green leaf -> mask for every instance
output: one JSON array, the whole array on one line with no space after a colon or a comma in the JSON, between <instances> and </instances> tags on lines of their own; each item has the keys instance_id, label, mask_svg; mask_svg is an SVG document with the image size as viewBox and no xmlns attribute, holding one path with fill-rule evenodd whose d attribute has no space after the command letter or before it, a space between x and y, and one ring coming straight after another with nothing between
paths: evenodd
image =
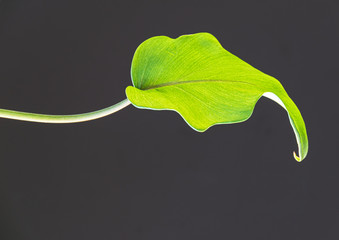
<instances>
[{"instance_id":1,"label":"green leaf","mask_svg":"<svg viewBox=\"0 0 339 240\"><path fill-rule=\"evenodd\" d=\"M294 152L295 160L300 161L306 157L308 149L307 133L303 119L297 107L289 97L279 81L272 77L261 72L224 49L213 35L206 33L199 33L190 35L184 35L174 39L164 36L152 37L141 44L137 49L132 61L131 74L134 87L130 86L126 88L126 95L135 107L159 110L173 110L179 113L193 129L203 132L213 125L242 122L250 117L257 102L261 96L270 98L286 109L292 126L294 130L299 148L299 158Z\"/></svg>"}]
</instances>

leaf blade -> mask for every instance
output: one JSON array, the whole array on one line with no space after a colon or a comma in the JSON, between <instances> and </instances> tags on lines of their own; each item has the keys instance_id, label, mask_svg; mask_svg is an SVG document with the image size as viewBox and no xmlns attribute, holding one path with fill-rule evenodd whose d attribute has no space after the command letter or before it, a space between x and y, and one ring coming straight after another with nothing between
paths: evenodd
<instances>
[{"instance_id":1,"label":"leaf blade","mask_svg":"<svg viewBox=\"0 0 339 240\"><path fill-rule=\"evenodd\" d=\"M295 156L296 160L300 161L306 157L308 148L307 134L304 122L299 111L278 80L261 72L224 49L215 37L207 33L190 34L174 39L164 36L154 37L143 42L136 51L132 61L131 74L134 87L126 87L126 95L135 107L159 110L173 110L179 113L192 128L198 131L204 131L213 125L240 122L247 120L251 115L258 100L266 93L273 93L276 97L270 99L276 101L286 109L296 136L299 149L299 157Z\"/></svg>"}]
</instances>

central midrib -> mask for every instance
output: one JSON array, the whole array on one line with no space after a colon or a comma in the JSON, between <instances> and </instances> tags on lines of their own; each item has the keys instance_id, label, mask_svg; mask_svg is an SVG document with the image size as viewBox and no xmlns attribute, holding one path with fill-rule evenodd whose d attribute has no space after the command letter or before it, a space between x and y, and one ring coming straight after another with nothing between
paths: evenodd
<instances>
[{"instance_id":1,"label":"central midrib","mask_svg":"<svg viewBox=\"0 0 339 240\"><path fill-rule=\"evenodd\" d=\"M213 82L230 83L240 83L252 85L256 85L255 84L247 82L242 81L226 80L215 80L211 79L213 80L196 80L180 81L176 81L164 83L156 85L143 89L141 87L141 90L149 90L162 87L172 86L184 84L195 83L206 83Z\"/></svg>"}]
</instances>

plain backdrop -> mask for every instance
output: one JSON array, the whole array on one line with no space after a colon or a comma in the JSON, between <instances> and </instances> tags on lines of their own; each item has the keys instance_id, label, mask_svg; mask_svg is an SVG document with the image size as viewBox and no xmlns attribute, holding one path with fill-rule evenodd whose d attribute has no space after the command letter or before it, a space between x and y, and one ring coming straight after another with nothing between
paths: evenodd
<instances>
[{"instance_id":1,"label":"plain backdrop","mask_svg":"<svg viewBox=\"0 0 339 240\"><path fill-rule=\"evenodd\" d=\"M297 150L297 144L286 113L279 105L267 99L260 99L251 118L245 123L215 126L204 133L194 132L176 112L141 110L131 106L111 116L91 122L65 125L42 124L0 119L0 240L91 240L95 239L134 240L189 240L223 239L326 240L339 239L339 218L338 99L338 82L339 26L338 1L251 1L178 0L168 1L59 0L55 1L33 0L0 0L0 108L51 114L71 114L92 111L117 103L125 98L125 88L131 84L130 65L135 50L140 43L152 36L163 35L172 37L199 32L211 32L226 49L262 71L279 79L300 110L306 123L310 145L309 154L301 164L293 160L292 151Z\"/></svg>"}]
</instances>

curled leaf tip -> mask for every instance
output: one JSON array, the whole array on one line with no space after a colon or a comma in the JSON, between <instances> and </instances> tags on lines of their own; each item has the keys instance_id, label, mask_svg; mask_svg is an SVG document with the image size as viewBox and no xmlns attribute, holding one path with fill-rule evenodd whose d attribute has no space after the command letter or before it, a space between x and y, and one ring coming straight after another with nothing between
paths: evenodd
<instances>
[{"instance_id":1,"label":"curled leaf tip","mask_svg":"<svg viewBox=\"0 0 339 240\"><path fill-rule=\"evenodd\" d=\"M301 162L302 161L300 157L296 155L298 154L295 153L295 151L293 151L293 155L294 157L297 162Z\"/></svg>"}]
</instances>

